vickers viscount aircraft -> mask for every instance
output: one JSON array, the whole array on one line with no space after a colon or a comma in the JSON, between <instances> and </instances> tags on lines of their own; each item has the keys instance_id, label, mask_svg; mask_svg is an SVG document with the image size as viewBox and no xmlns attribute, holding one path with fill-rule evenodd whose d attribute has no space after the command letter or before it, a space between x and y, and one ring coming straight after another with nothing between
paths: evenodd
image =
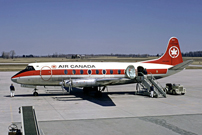
<instances>
[{"instance_id":1,"label":"vickers viscount aircraft","mask_svg":"<svg viewBox=\"0 0 202 135\"><path fill-rule=\"evenodd\" d=\"M35 88L33 95L39 95L36 91L37 86L62 86L62 88L67 88L70 90L74 87L82 87L84 92L88 92L90 90L95 90L99 93L105 89L107 85L120 85L124 84L137 83L137 77L139 72L144 72L145 68L147 72L147 76L152 76L157 79L165 77L176 73L182 70L189 65L193 61L189 61L183 62L183 61L179 44L177 37L173 37L169 40L166 52L161 57L157 59L139 62L130 63L122 62L63 62L41 63L30 63L26 68L15 75L11 79L12 81L20 84L25 87Z\"/></svg>"}]
</instances>

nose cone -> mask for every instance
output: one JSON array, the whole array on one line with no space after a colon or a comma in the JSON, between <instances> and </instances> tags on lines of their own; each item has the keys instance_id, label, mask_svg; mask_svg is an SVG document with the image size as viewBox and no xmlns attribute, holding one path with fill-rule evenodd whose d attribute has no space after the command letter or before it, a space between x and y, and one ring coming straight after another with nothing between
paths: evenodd
<instances>
[{"instance_id":1,"label":"nose cone","mask_svg":"<svg viewBox=\"0 0 202 135\"><path fill-rule=\"evenodd\" d=\"M14 76L10 79L14 82L17 83L17 78L14 78Z\"/></svg>"}]
</instances>

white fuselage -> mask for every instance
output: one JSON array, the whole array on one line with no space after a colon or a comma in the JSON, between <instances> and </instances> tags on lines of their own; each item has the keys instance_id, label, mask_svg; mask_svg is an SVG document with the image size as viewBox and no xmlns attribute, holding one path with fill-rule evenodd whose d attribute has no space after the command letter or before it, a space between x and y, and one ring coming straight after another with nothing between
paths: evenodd
<instances>
[{"instance_id":1,"label":"white fuselage","mask_svg":"<svg viewBox=\"0 0 202 135\"><path fill-rule=\"evenodd\" d=\"M169 65L159 64L146 63L138 62L134 63L116 62L55 62L53 63L32 63L28 65L28 67L32 67L35 69L29 71L29 69L25 72L18 75L14 75L16 76L11 79L18 83L23 84L32 85L55 86L60 85L59 83L64 80L73 79L87 79L108 78L127 78L126 74L125 73L126 68L130 65L134 66L136 71L137 71L137 67L142 66L140 67L146 68L148 75L152 75L157 78L161 78L170 75L167 69L173 66ZM119 80L119 84L130 83L135 83L135 81L134 81L123 79L123 81Z\"/></svg>"}]
</instances>

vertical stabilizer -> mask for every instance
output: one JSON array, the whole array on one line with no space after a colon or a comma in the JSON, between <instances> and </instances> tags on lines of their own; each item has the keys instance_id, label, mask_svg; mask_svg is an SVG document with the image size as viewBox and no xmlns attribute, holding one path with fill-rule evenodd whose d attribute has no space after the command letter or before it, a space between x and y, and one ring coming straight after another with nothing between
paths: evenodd
<instances>
[{"instance_id":1,"label":"vertical stabilizer","mask_svg":"<svg viewBox=\"0 0 202 135\"><path fill-rule=\"evenodd\" d=\"M168 45L166 51L163 56L162 56L158 59L146 61L143 63L152 63L161 64L174 65L172 66L179 64L183 62L182 56L178 40L176 37L171 37L168 43Z\"/></svg>"}]
</instances>

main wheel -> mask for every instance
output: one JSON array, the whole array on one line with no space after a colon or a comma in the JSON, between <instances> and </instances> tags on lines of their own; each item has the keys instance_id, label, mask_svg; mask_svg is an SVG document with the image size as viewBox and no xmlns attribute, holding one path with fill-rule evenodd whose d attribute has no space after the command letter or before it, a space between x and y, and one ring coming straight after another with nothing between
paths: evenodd
<instances>
[{"instance_id":1,"label":"main wheel","mask_svg":"<svg viewBox=\"0 0 202 135\"><path fill-rule=\"evenodd\" d=\"M38 92L34 92L33 95L34 96L38 96Z\"/></svg>"}]
</instances>

